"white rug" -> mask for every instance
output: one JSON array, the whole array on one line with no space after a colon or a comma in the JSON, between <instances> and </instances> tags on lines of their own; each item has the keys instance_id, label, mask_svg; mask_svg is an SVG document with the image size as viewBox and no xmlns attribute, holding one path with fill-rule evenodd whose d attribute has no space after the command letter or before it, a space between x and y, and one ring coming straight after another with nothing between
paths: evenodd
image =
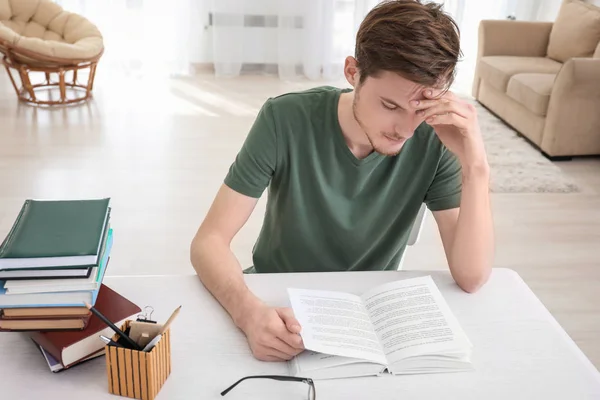
<instances>
[{"instance_id":1,"label":"white rug","mask_svg":"<svg viewBox=\"0 0 600 400\"><path fill-rule=\"evenodd\" d=\"M478 103L472 99L467 99L477 107L478 116L482 134L485 144L491 171L491 191L497 193L568 193L579 192L580 188L556 165L543 156L540 151L532 146L523 138L518 136L516 132Z\"/></svg>"}]
</instances>

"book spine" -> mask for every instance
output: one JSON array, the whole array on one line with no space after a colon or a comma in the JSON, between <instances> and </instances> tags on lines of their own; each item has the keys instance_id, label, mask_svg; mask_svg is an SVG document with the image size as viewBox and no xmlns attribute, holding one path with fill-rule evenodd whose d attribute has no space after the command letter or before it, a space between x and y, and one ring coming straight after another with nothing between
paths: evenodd
<instances>
[{"instance_id":1,"label":"book spine","mask_svg":"<svg viewBox=\"0 0 600 400\"><path fill-rule=\"evenodd\" d=\"M57 348L52 342L48 340L46 336L41 332L38 331L31 334L31 339L37 343L37 344L43 348L64 366L64 362L62 360L62 349Z\"/></svg>"},{"instance_id":2,"label":"book spine","mask_svg":"<svg viewBox=\"0 0 600 400\"><path fill-rule=\"evenodd\" d=\"M15 316L7 315L0 313L0 321L16 321L39 320L68 320L89 318L89 316L81 315L58 315L60 314L52 315L19 315Z\"/></svg>"},{"instance_id":3,"label":"book spine","mask_svg":"<svg viewBox=\"0 0 600 400\"><path fill-rule=\"evenodd\" d=\"M4 328L0 328L0 332L14 332L27 333L40 331L39 327L35 329L31 328L22 329ZM86 328L67 328L69 329L61 328L57 328L55 329L44 329L45 332L63 332L67 331L68 332L82 331Z\"/></svg>"},{"instance_id":4,"label":"book spine","mask_svg":"<svg viewBox=\"0 0 600 400\"><path fill-rule=\"evenodd\" d=\"M27 199L24 203L15 222L11 228L8 234L0 246L0 258L5 258L10 249L11 243L16 235L16 233L22 225L21 221L25 218L24 217L28 210L32 200Z\"/></svg>"},{"instance_id":5,"label":"book spine","mask_svg":"<svg viewBox=\"0 0 600 400\"><path fill-rule=\"evenodd\" d=\"M83 331L84 330L88 327L88 326L91 319L91 315L89 316L81 317L84 323Z\"/></svg>"}]
</instances>

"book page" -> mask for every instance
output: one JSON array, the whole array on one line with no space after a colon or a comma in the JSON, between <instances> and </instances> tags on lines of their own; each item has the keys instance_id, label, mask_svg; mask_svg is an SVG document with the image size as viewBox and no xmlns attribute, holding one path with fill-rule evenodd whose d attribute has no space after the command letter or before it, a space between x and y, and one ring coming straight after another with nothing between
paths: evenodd
<instances>
[{"instance_id":1,"label":"book page","mask_svg":"<svg viewBox=\"0 0 600 400\"><path fill-rule=\"evenodd\" d=\"M387 368L380 364L358 359L320 353L307 350L298 355L288 362L290 372L292 376L309 377L315 379L329 379L379 375Z\"/></svg>"},{"instance_id":2,"label":"book page","mask_svg":"<svg viewBox=\"0 0 600 400\"><path fill-rule=\"evenodd\" d=\"M389 364L410 356L429 354L443 354L454 351L462 351L469 348L468 341L430 276L419 278L403 280L382 285L364 294L362 298L387 358Z\"/></svg>"},{"instance_id":3,"label":"book page","mask_svg":"<svg viewBox=\"0 0 600 400\"><path fill-rule=\"evenodd\" d=\"M321 353L361 359L385 364L386 359L373 326L360 297L350 294L337 292L294 289L288 289L293 311L301 326L301 335L306 349Z\"/></svg>"}]
</instances>

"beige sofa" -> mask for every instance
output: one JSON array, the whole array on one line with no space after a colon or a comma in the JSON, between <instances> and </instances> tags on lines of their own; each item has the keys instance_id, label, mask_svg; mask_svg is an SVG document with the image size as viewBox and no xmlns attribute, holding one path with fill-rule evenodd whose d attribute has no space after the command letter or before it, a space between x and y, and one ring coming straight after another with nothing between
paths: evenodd
<instances>
[{"instance_id":1,"label":"beige sofa","mask_svg":"<svg viewBox=\"0 0 600 400\"><path fill-rule=\"evenodd\" d=\"M550 159L565 159L580 155L600 155L600 8L577 0L564 0L555 23L502 20L490 20L482 21L479 28L479 44L476 69L472 94L479 102L514 128L536 146Z\"/></svg>"}]
</instances>

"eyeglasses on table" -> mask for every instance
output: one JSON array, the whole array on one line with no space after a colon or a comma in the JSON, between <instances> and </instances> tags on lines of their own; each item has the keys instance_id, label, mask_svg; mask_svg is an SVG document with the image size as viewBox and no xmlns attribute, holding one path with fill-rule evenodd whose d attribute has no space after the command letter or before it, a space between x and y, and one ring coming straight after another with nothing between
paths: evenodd
<instances>
[{"instance_id":1,"label":"eyeglasses on table","mask_svg":"<svg viewBox=\"0 0 600 400\"><path fill-rule=\"evenodd\" d=\"M308 384L308 400L316 400L316 392L313 380L309 378L299 377L295 377L279 375L258 375L254 376L247 376L240 379L222 392L221 391L221 396L224 396L237 386L239 384L245 380L250 379L270 379L280 381L296 382L300 382Z\"/></svg>"}]
</instances>

